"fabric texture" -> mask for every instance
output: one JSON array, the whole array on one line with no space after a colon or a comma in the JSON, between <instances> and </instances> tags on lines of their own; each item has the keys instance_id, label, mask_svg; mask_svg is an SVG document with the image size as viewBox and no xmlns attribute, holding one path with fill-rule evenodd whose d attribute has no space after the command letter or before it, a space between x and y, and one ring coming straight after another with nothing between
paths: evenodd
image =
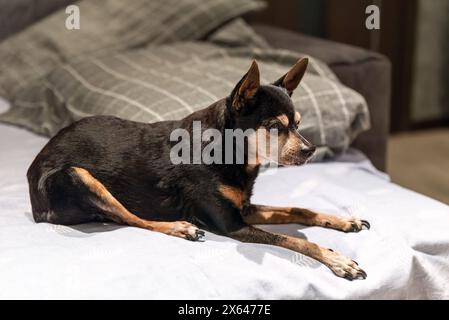
<instances>
[{"instance_id":1,"label":"fabric texture","mask_svg":"<svg viewBox=\"0 0 449 320\"><path fill-rule=\"evenodd\" d=\"M65 26L67 15L64 8L54 13L45 19L40 21L14 36L3 41L0 46L0 96L10 99L16 90L24 87L31 80L47 73L60 63L70 62L88 55L100 55L146 45L147 43L160 44L183 40L190 40L201 39L226 22L247 12L262 8L264 3L253 0L182 0L135 0L131 1L115 0L84 0L76 3L80 10L81 26L80 30L68 30Z\"/></svg>"},{"instance_id":2,"label":"fabric texture","mask_svg":"<svg viewBox=\"0 0 449 320\"><path fill-rule=\"evenodd\" d=\"M299 206L345 216L354 215L369 220L372 226L371 230L355 234L348 234L316 227L305 227L298 225L264 226L269 230L307 239L355 259L369 275L365 281L349 281L336 277L330 270L309 258L288 250L266 245L242 243L207 232L205 242L196 243L145 230L111 224L89 224L70 227L43 223L36 225L32 219L25 172L37 153L48 140L15 127L0 124L0 147L8 152L8 156L0 156L0 299L226 299L449 299L449 235L446 228L449 223L449 207L443 204L397 186L391 183L366 162L309 164L303 167L267 171L258 178L252 202L282 206Z\"/></svg>"},{"instance_id":3,"label":"fabric texture","mask_svg":"<svg viewBox=\"0 0 449 320\"><path fill-rule=\"evenodd\" d=\"M260 64L262 83L268 84L278 79L287 72L299 58L298 54L282 50L245 47L225 48L204 42L180 42L172 44L131 51L100 58L90 58L78 63L64 65L17 94L11 110L0 117L4 121L21 125L41 134L52 136L68 124L83 117L94 115L113 115L127 119L144 122L180 119L195 111L203 108L228 95L249 67L251 59L255 58ZM311 58L307 74L293 96L293 102L301 113L303 121L300 129L304 136L320 147L316 159L346 150L354 138L369 127L369 116L366 104L362 96L342 85L331 71L323 64Z\"/></svg>"},{"instance_id":4,"label":"fabric texture","mask_svg":"<svg viewBox=\"0 0 449 320\"><path fill-rule=\"evenodd\" d=\"M254 29L247 24L243 18L236 18L231 21L208 36L206 40L209 42L227 47L240 47L251 46L261 48L269 48L271 47L264 38L257 34Z\"/></svg>"}]
</instances>

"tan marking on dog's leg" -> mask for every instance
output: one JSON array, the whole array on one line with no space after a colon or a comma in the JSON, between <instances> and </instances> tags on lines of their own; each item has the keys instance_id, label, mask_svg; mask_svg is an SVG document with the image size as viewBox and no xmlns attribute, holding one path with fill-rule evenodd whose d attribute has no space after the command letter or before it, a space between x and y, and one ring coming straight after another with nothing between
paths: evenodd
<instances>
[{"instance_id":1,"label":"tan marking on dog's leg","mask_svg":"<svg viewBox=\"0 0 449 320\"><path fill-rule=\"evenodd\" d=\"M244 218L248 224L291 224L295 223L310 226L320 226L346 232L357 232L362 230L364 226L369 229L370 225L367 221L357 219L352 217L348 218L341 217L318 213L311 210L298 208L285 208L256 205L251 205L246 216Z\"/></svg>"},{"instance_id":2,"label":"tan marking on dog's leg","mask_svg":"<svg viewBox=\"0 0 449 320\"><path fill-rule=\"evenodd\" d=\"M195 226L185 221L180 221L168 222L144 220L135 215L130 212L109 192L105 186L90 174L87 170L76 167L72 167L73 171L94 195L96 196L95 203L104 213L108 217L115 222L162 233L190 240L198 240L198 237L205 234Z\"/></svg>"},{"instance_id":3,"label":"tan marking on dog's leg","mask_svg":"<svg viewBox=\"0 0 449 320\"><path fill-rule=\"evenodd\" d=\"M314 259L322 263L332 270L336 275L350 280L359 279L365 279L367 276L366 272L361 269L356 262L351 259L329 249L325 249L314 243L312 243L306 240L286 236L284 240L279 245L283 247L301 253Z\"/></svg>"},{"instance_id":4,"label":"tan marking on dog's leg","mask_svg":"<svg viewBox=\"0 0 449 320\"><path fill-rule=\"evenodd\" d=\"M242 209L245 198L243 190L239 189L238 188L226 185L220 185L218 189L222 196L232 202L237 208Z\"/></svg>"},{"instance_id":5,"label":"tan marking on dog's leg","mask_svg":"<svg viewBox=\"0 0 449 320\"><path fill-rule=\"evenodd\" d=\"M303 239L272 233L250 226L231 233L230 236L235 239L243 242L268 244L286 248L305 255L314 259L322 263L332 270L336 275L351 280L363 278L366 278L366 273L360 268L356 262L340 254Z\"/></svg>"}]
</instances>

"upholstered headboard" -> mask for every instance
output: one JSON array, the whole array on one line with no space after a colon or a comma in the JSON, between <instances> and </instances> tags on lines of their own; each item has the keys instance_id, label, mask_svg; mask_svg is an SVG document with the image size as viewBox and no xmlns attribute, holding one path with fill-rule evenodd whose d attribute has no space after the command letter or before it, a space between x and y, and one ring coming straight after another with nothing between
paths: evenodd
<instances>
[{"instance_id":1,"label":"upholstered headboard","mask_svg":"<svg viewBox=\"0 0 449 320\"><path fill-rule=\"evenodd\" d=\"M27 26L60 8L76 1L70 0L0 0L0 41L12 34L21 30Z\"/></svg>"}]
</instances>

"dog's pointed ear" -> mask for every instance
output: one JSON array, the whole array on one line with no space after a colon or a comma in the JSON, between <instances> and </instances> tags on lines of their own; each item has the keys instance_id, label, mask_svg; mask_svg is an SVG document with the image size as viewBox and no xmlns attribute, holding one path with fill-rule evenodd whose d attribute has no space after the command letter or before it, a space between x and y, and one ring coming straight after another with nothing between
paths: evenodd
<instances>
[{"instance_id":1,"label":"dog's pointed ear","mask_svg":"<svg viewBox=\"0 0 449 320\"><path fill-rule=\"evenodd\" d=\"M235 111L239 112L247 101L251 100L255 95L257 91L260 86L260 75L258 65L254 59L248 71L238 83L234 89L231 94L231 101L232 107Z\"/></svg>"},{"instance_id":2,"label":"dog's pointed ear","mask_svg":"<svg viewBox=\"0 0 449 320\"><path fill-rule=\"evenodd\" d=\"M302 58L283 76L272 84L274 85L285 88L290 96L292 95L294 90L297 88L305 73L308 65L308 58Z\"/></svg>"}]
</instances>

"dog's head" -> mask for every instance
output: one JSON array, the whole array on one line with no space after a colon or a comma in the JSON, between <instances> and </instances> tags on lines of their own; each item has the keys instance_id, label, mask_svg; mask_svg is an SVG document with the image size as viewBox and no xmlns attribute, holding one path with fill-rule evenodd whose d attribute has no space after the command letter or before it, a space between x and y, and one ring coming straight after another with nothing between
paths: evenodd
<instances>
[{"instance_id":1,"label":"dog's head","mask_svg":"<svg viewBox=\"0 0 449 320\"><path fill-rule=\"evenodd\" d=\"M257 130L258 134L249 139L249 143L259 145L261 136L265 136L263 141L267 146L265 157L256 156L256 164L271 162L276 162L281 165L301 165L308 161L315 152L315 147L297 132L301 121L301 116L294 108L291 98L294 91L298 86L304 75L308 64L308 59L304 58L300 60L280 79L269 85L260 85L260 76L257 64L254 60L249 70L238 83L227 100L227 105L234 129L240 129L244 130L251 129ZM270 150L270 142L273 137L277 139L277 146L275 156Z\"/></svg>"}]
</instances>

